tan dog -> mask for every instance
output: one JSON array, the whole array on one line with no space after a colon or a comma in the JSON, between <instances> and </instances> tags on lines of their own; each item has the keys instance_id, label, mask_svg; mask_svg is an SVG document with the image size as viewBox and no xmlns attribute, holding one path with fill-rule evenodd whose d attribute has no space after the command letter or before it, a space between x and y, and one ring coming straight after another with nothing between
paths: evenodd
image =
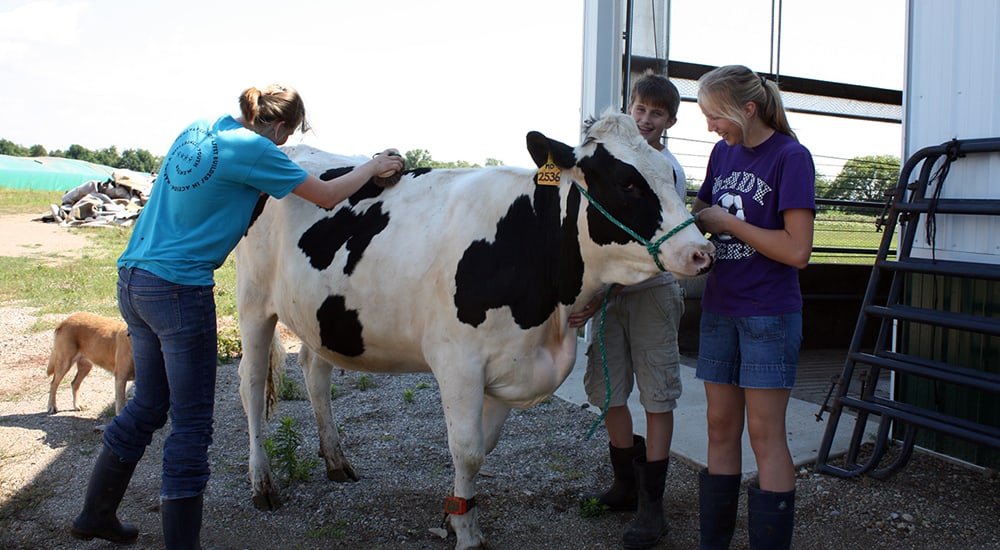
<instances>
[{"instance_id":1,"label":"tan dog","mask_svg":"<svg viewBox=\"0 0 1000 550\"><path fill-rule=\"evenodd\" d=\"M47 372L52 378L47 411L51 414L57 412L55 400L58 386L75 361L77 365L77 373L71 384L74 410L78 410L78 394L82 381L96 364L115 375L115 402L116 414L120 413L126 403L126 382L134 379L134 368L131 342L125 322L80 311L71 315L61 322L54 332L54 345L49 361Z\"/></svg>"}]
</instances>

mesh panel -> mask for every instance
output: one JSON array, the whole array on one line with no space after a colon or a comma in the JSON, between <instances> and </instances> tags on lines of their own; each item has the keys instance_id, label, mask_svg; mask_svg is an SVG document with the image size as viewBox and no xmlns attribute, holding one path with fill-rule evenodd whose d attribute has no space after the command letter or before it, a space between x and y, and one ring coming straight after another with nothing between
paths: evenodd
<instances>
[{"instance_id":1,"label":"mesh panel","mask_svg":"<svg viewBox=\"0 0 1000 550\"><path fill-rule=\"evenodd\" d=\"M901 122L902 114L902 107L898 105L891 105L880 103L813 95L782 91L782 99L786 109L790 111L821 114L845 118L883 121L892 122ZM684 79L670 79L678 88L683 101L696 101L698 88L697 81Z\"/></svg>"}]
</instances>

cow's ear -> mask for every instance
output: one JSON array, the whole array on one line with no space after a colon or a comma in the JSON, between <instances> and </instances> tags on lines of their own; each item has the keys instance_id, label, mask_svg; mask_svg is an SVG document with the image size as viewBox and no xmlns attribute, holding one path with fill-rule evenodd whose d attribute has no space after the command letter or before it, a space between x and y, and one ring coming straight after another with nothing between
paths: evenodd
<instances>
[{"instance_id":1,"label":"cow's ear","mask_svg":"<svg viewBox=\"0 0 1000 550\"><path fill-rule=\"evenodd\" d=\"M574 166L576 161L572 147L555 140L550 139L536 131L531 131L526 136L527 148L533 160L537 167L541 167L548 162L550 157L555 164L561 168L570 168Z\"/></svg>"}]
</instances>

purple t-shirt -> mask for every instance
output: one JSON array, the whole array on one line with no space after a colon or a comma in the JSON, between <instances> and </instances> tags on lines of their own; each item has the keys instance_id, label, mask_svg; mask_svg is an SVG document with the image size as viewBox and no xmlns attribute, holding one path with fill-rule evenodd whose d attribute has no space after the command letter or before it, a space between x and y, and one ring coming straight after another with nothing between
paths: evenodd
<instances>
[{"instance_id":1,"label":"purple t-shirt","mask_svg":"<svg viewBox=\"0 0 1000 550\"><path fill-rule=\"evenodd\" d=\"M778 229L784 227L783 214L784 210L804 208L815 211L815 168L810 152L793 138L776 131L769 139L752 149L742 145L730 146L723 141L717 142L710 156L705 180L698 193L698 199L710 205L720 205L747 222L766 229ZM797 268L768 258L747 244L729 235L714 235L710 238L717 250L716 262L707 279L701 306L706 311L728 316L776 315L801 311L802 303Z\"/></svg>"}]
</instances>

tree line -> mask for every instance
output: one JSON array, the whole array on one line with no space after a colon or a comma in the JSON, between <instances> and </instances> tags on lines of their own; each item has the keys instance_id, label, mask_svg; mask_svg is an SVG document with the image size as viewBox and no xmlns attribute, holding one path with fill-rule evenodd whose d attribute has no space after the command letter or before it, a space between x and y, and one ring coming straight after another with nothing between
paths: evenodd
<instances>
[{"instance_id":1,"label":"tree line","mask_svg":"<svg viewBox=\"0 0 1000 550\"><path fill-rule=\"evenodd\" d=\"M117 168L121 168L148 173L156 173L165 157L152 155L149 151L142 149L127 149L119 153L116 147L112 146L98 150L91 150L73 143L66 151L59 150L47 151L44 147L38 144L26 147L14 143L6 139L0 139L0 154L19 157L59 157L85 161ZM478 168L482 166L464 161L438 161L433 159L429 151L422 149L412 149L404 154L407 169L422 168ZM502 161L488 157L485 166L498 166L503 165Z\"/></svg>"},{"instance_id":2,"label":"tree line","mask_svg":"<svg viewBox=\"0 0 1000 550\"><path fill-rule=\"evenodd\" d=\"M877 155L855 157L847 161L833 181L819 176L816 182L816 198L868 202L886 202L886 192L896 187L900 169L900 159L890 155ZM0 154L23 157L40 157L47 156L67 158L91 162L117 168L124 168L139 172L156 173L163 159L143 149L127 149L119 153L115 146L93 151L76 144L72 145L65 151L58 150L47 151L42 145L22 146L5 139L0 139ZM420 149L411 149L404 154L407 169L424 168L478 168L482 166L464 161L436 161L428 150ZM499 166L504 164L497 159L487 158L484 166Z\"/></svg>"},{"instance_id":3,"label":"tree line","mask_svg":"<svg viewBox=\"0 0 1000 550\"><path fill-rule=\"evenodd\" d=\"M816 198L860 202L886 203L889 194L897 185L900 174L900 158L890 155L873 155L855 157L846 161L839 173L832 181L822 177L816 177ZM847 207L837 207L837 209L852 212L858 209Z\"/></svg>"}]
</instances>

